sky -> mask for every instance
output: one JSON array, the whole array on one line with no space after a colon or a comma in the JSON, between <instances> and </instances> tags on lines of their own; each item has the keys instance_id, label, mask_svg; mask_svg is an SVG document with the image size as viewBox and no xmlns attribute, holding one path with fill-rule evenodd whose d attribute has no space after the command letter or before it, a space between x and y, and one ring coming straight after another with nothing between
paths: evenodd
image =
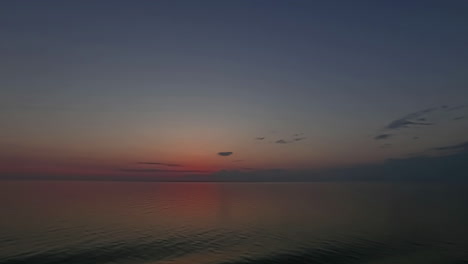
<instances>
[{"instance_id":1,"label":"sky","mask_svg":"<svg viewBox=\"0 0 468 264\"><path fill-rule=\"evenodd\" d=\"M295 180L345 178L349 175L370 175L377 178L391 177L385 170L395 171L392 166L409 168L422 162L420 173L427 174L436 163L442 172L451 167L453 175L468 171L459 160L468 161L468 2L464 0L432 1L363 1L240 0L236 1L105 1L25 1L2 1L0 11L0 127L0 179L123 179L127 180L166 179Z\"/></svg>"}]
</instances>

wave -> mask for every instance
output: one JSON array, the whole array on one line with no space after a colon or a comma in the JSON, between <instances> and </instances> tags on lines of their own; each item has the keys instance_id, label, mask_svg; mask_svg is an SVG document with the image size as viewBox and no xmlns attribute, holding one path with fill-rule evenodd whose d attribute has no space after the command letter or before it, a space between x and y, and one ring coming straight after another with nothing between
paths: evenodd
<instances>
[{"instance_id":1,"label":"wave","mask_svg":"<svg viewBox=\"0 0 468 264\"><path fill-rule=\"evenodd\" d=\"M186 255L197 253L201 254L216 251L221 252L226 248L242 244L245 239L243 235L215 233L210 235L205 232L191 237L174 237L166 239L153 239L149 241L142 239L133 241L121 240L101 245L78 249L64 248L33 254L25 254L16 256L0 262L2 264L21 264L25 263L44 264L57 264L61 263L76 264L121 263L127 264L166 261L172 260L177 264L177 259ZM320 264L333 264L376 263L398 257L405 256L424 255L437 245L409 243L390 241L382 242L359 238L347 242L334 240L326 240L313 247L304 245L280 252L271 252L262 256L243 255L233 256L226 256L226 260L219 261L214 259L208 263L231 264L275 264L284 263L307 264L313 263ZM457 264L468 264L468 258L436 263Z\"/></svg>"}]
</instances>

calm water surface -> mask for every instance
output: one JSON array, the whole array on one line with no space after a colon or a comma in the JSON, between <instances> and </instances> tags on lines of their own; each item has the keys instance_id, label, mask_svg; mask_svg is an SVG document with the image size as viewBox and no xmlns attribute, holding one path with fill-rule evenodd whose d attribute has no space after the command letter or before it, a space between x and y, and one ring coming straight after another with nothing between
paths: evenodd
<instances>
[{"instance_id":1,"label":"calm water surface","mask_svg":"<svg viewBox=\"0 0 468 264\"><path fill-rule=\"evenodd\" d=\"M109 263L168 263L175 264L218 263L229 264L266 263L425 263L440 263L455 264L468 263L468 186L453 184L433 184L331 183L115 183L93 182L0 182L0 263L47 263L92 264Z\"/></svg>"}]
</instances>

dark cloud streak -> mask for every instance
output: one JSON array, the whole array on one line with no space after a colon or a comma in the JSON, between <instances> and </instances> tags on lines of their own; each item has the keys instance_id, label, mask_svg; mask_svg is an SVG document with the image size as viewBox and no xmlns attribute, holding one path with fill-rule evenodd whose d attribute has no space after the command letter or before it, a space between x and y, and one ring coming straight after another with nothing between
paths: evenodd
<instances>
[{"instance_id":1,"label":"dark cloud streak","mask_svg":"<svg viewBox=\"0 0 468 264\"><path fill-rule=\"evenodd\" d=\"M446 146L433 148L430 150L442 151L451 150L463 152L464 151L468 152L468 141L459 144Z\"/></svg>"},{"instance_id":2,"label":"dark cloud streak","mask_svg":"<svg viewBox=\"0 0 468 264\"><path fill-rule=\"evenodd\" d=\"M395 129L406 128L412 125L419 126L429 126L434 124L432 123L426 123L410 121L405 119L399 119L393 121L384 128L391 130Z\"/></svg>"},{"instance_id":3,"label":"dark cloud streak","mask_svg":"<svg viewBox=\"0 0 468 264\"><path fill-rule=\"evenodd\" d=\"M423 116L432 112L439 110L441 108L436 107L432 108L429 108L409 114L401 118L392 121L384 128L390 130L394 130L402 128L406 128L410 126L419 126L423 125L424 126L433 125L433 123L423 122L418 122L421 121L426 120ZM418 120L416 121L413 120Z\"/></svg>"},{"instance_id":4,"label":"dark cloud streak","mask_svg":"<svg viewBox=\"0 0 468 264\"><path fill-rule=\"evenodd\" d=\"M300 141L307 139L305 138L307 137L302 137L300 138L294 138L293 141L297 141L295 142Z\"/></svg>"},{"instance_id":5,"label":"dark cloud streak","mask_svg":"<svg viewBox=\"0 0 468 264\"><path fill-rule=\"evenodd\" d=\"M302 137L298 138L294 138L290 140L280 139L274 142L274 143L279 144L290 144L296 142L301 141L306 139L306 137Z\"/></svg>"},{"instance_id":6,"label":"dark cloud streak","mask_svg":"<svg viewBox=\"0 0 468 264\"><path fill-rule=\"evenodd\" d=\"M393 136L392 134L381 134L374 137L375 140L380 140L387 139Z\"/></svg>"}]
</instances>

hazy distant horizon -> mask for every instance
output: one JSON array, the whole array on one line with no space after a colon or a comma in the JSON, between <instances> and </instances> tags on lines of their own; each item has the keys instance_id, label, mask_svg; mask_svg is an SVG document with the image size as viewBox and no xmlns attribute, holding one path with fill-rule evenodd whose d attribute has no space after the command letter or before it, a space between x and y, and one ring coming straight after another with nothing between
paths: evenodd
<instances>
[{"instance_id":1,"label":"hazy distant horizon","mask_svg":"<svg viewBox=\"0 0 468 264\"><path fill-rule=\"evenodd\" d=\"M416 181L421 182L467 181L468 169L468 151L465 149L454 154L435 156L422 156L403 159L389 160L383 163L377 164L369 164L347 167L305 171L281 169L257 170L249 168L238 170L224 170L213 172L207 172L203 174L174 175L162 176L155 176L151 170L143 171L146 175L127 175L116 176L110 175L41 175L35 174L27 175L4 175L0 176L0 180L41 180L104 181L169 182L332 182L367 181L381 181L385 182L392 181Z\"/></svg>"}]
</instances>

